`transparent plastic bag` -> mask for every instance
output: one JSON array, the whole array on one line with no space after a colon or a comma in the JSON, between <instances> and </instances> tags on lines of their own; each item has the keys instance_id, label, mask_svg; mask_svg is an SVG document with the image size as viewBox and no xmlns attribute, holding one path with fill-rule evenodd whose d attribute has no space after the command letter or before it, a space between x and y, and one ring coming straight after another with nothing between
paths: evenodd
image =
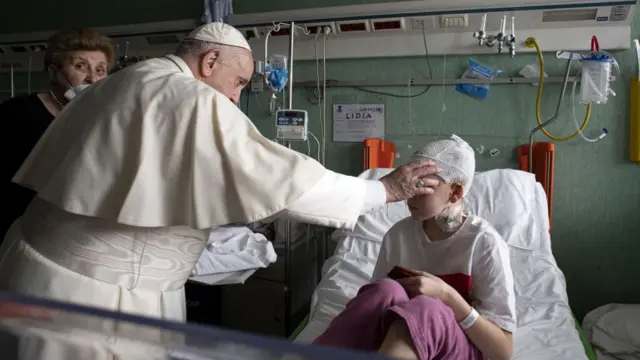
<instances>
[{"instance_id":1,"label":"transparent plastic bag","mask_svg":"<svg viewBox=\"0 0 640 360\"><path fill-rule=\"evenodd\" d=\"M472 59L468 59L468 67L460 79L484 79L491 80L496 76L503 72L502 71L484 64ZM488 97L489 85L488 83L486 84L456 84L456 90L461 93L483 101Z\"/></svg>"},{"instance_id":2,"label":"transparent plastic bag","mask_svg":"<svg viewBox=\"0 0 640 360\"><path fill-rule=\"evenodd\" d=\"M580 61L582 63L581 88L581 93L580 102L583 104L606 104L609 96L612 92L610 85L611 74L614 61L613 57L605 53L594 53Z\"/></svg>"}]
</instances>

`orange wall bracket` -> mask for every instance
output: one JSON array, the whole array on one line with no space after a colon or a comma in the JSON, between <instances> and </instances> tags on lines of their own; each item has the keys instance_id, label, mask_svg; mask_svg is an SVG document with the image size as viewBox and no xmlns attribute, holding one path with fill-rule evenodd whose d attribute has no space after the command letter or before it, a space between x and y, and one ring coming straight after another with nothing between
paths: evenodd
<instances>
[{"instance_id":1,"label":"orange wall bracket","mask_svg":"<svg viewBox=\"0 0 640 360\"><path fill-rule=\"evenodd\" d=\"M375 168L393 168L396 154L396 149L394 144L385 140L372 138L372 139L364 139L364 170Z\"/></svg>"},{"instance_id":2,"label":"orange wall bracket","mask_svg":"<svg viewBox=\"0 0 640 360\"><path fill-rule=\"evenodd\" d=\"M537 182L541 183L547 197L549 218L550 229L551 231L552 206L554 179L554 166L555 144L548 142L539 142L533 144L533 172L535 175ZM518 147L518 155L520 167L520 170L528 172L529 156L529 144Z\"/></svg>"}]
</instances>

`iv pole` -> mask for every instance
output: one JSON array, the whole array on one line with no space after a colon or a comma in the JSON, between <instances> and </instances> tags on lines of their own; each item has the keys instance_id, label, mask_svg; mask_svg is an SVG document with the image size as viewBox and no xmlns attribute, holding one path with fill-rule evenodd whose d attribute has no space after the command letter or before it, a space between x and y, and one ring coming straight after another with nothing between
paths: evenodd
<instances>
[{"instance_id":1,"label":"iv pole","mask_svg":"<svg viewBox=\"0 0 640 360\"><path fill-rule=\"evenodd\" d=\"M294 58L293 60L294 53L294 49L295 27L295 23L291 21L290 28L290 37L289 60L289 74L288 85L289 83L288 90L288 108L290 111L293 107L293 68Z\"/></svg>"},{"instance_id":2,"label":"iv pole","mask_svg":"<svg viewBox=\"0 0 640 360\"><path fill-rule=\"evenodd\" d=\"M292 285L292 253L291 249L292 241L292 229L290 220L285 220L285 281L286 285L285 294L285 306L286 310L285 319L285 326L287 331L290 330L292 320L289 313L291 309L292 300L292 295L290 286ZM293 80L294 54L295 32L295 23L291 21L290 26L289 59L288 84L288 105L287 109L293 109L293 92L294 84ZM291 141L284 143L289 148L291 148ZM321 268L324 257L318 260ZM309 234L307 234L307 243L309 240ZM310 231L309 226L306 231ZM308 250L306 254L308 256Z\"/></svg>"},{"instance_id":3,"label":"iv pole","mask_svg":"<svg viewBox=\"0 0 640 360\"><path fill-rule=\"evenodd\" d=\"M291 325L290 309L292 301L291 300L292 295L290 289L292 278L291 274L292 272L292 260L291 251L292 235L291 220L285 220L285 291L285 332L288 332ZM290 111L293 107L293 74L295 27L295 23L291 21L290 26L289 60L288 83L288 108ZM289 141L284 145L291 149L291 142Z\"/></svg>"}]
</instances>

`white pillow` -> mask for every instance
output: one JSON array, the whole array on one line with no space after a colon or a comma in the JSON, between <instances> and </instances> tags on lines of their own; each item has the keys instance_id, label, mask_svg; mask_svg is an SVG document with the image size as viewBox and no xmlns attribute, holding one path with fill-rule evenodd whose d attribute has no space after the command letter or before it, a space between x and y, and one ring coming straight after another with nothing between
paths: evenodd
<instances>
[{"instance_id":1,"label":"white pillow","mask_svg":"<svg viewBox=\"0 0 640 360\"><path fill-rule=\"evenodd\" d=\"M640 304L608 304L591 311L585 316L582 326L588 339L594 346L598 359L635 359L634 355L640 354L640 313Z\"/></svg>"},{"instance_id":2,"label":"white pillow","mask_svg":"<svg viewBox=\"0 0 640 360\"><path fill-rule=\"evenodd\" d=\"M540 235L546 231L548 237L548 214L544 192L537 190L538 185L533 174L517 170L507 169L497 169L476 174L469 193L465 198L465 202L471 212L484 219L492 225L502 236L509 245L528 250L535 250L540 248Z\"/></svg>"},{"instance_id":3,"label":"white pillow","mask_svg":"<svg viewBox=\"0 0 640 360\"><path fill-rule=\"evenodd\" d=\"M478 215L493 225L496 229L511 246L529 250L535 250L540 248L540 234L546 233L548 237L548 215L546 199L540 185L536 183L534 175L526 172L509 169L497 169L476 174L469 194L465 197L465 201L471 213ZM388 204L360 217L356 226L351 234L373 241L382 241L382 237L394 224L410 215L405 201ZM360 178L371 180L377 180L394 169L370 169L360 174Z\"/></svg>"}]
</instances>

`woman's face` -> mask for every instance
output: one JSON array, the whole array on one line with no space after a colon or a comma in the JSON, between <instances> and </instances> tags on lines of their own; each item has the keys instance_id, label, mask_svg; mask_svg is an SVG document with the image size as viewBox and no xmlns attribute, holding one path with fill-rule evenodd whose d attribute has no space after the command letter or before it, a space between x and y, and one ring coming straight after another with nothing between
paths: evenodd
<instances>
[{"instance_id":1,"label":"woman's face","mask_svg":"<svg viewBox=\"0 0 640 360\"><path fill-rule=\"evenodd\" d=\"M419 221L423 221L434 217L441 214L444 209L452 204L457 202L462 196L462 187L457 184L447 184L438 176L433 175L429 177L440 181L439 185L434 188L434 193L429 195L422 195L411 198L407 202L412 218Z\"/></svg>"},{"instance_id":2,"label":"woman's face","mask_svg":"<svg viewBox=\"0 0 640 360\"><path fill-rule=\"evenodd\" d=\"M76 86L86 84L92 84L102 79L108 75L108 64L107 59L104 53L100 51L76 51L71 53L70 57L64 64L61 70L61 74L69 84L67 85ZM66 87L67 84L60 84Z\"/></svg>"}]
</instances>

